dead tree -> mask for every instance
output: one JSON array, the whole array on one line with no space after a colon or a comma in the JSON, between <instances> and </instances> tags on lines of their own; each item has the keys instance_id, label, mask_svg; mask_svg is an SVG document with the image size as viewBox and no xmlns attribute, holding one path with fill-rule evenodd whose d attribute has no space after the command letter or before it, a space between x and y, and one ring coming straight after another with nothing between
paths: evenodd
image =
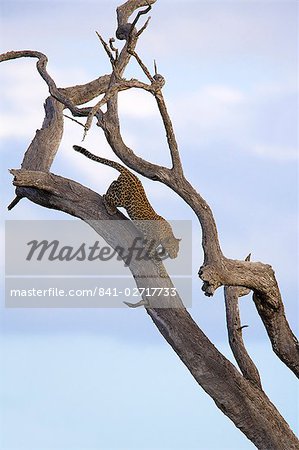
<instances>
[{"instance_id":1,"label":"dead tree","mask_svg":"<svg viewBox=\"0 0 299 450\"><path fill-rule=\"evenodd\" d=\"M11 170L16 188L16 197L9 206L10 210L24 197L35 203L47 208L54 208L81 219L90 224L92 220L108 219L119 220L125 217L119 212L114 217L108 216L100 195L72 180L61 177L50 172L51 166L59 147L63 132L64 110L68 109L74 117L86 118L83 133L87 133L94 121L103 131L113 151L126 166L148 178L165 184L186 202L194 212L201 226L204 260L198 274L203 283L202 289L207 296L212 296L217 288L224 286L229 341L242 375L215 347L192 319L178 296L166 300L166 308L159 308L160 298L146 297L148 304L145 311L201 387L212 397L218 407L259 449L288 450L299 448L298 440L278 411L263 391L258 370L248 355L242 339L242 331L238 308L238 298L246 293L253 292L253 301L266 329L275 354L298 376L299 372L298 343L287 321L278 285L272 267L265 263L227 259L223 253L219 242L216 224L210 207L184 176L178 145L162 92L165 79L156 72L152 75L135 50L138 39L149 23L149 19L138 29L137 25L143 15L147 14L156 0L128 0L117 8L117 39L125 42L120 52L116 47L112 38L107 44L100 35L99 38L111 62L112 72L85 84L59 89L47 70L47 56L37 51L11 51L1 55L0 62L25 57L37 58L37 70L48 86L50 95L45 101L45 116L42 128L37 131L23 158L21 169ZM171 167L159 166L139 157L125 143L121 135L118 112L118 92L132 88L143 89L154 96L164 125L171 159ZM148 80L147 84L135 79L125 80L123 73L131 58L135 58ZM104 238L114 248L117 244L119 237L105 234ZM155 266L150 260L145 269L149 273L155 273ZM137 282L151 288L152 281L149 277ZM171 286L171 280L167 277L159 280L162 286ZM93 107L80 106L98 98ZM121 236L121 243L125 248L127 235ZM138 10L131 24L128 19ZM133 275L136 268L130 267ZM108 108L103 112L104 104Z\"/></svg>"}]
</instances>

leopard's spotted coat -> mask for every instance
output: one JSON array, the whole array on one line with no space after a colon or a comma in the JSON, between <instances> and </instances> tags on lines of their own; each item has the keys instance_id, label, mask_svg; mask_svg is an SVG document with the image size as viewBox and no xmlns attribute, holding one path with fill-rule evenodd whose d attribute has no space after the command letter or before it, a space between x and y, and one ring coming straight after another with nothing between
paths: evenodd
<instances>
[{"instance_id":1,"label":"leopard's spotted coat","mask_svg":"<svg viewBox=\"0 0 299 450\"><path fill-rule=\"evenodd\" d=\"M82 147L75 145L74 150L82 154L88 158L95 161L112 167L120 172L119 178L112 182L106 193L103 197L105 206L109 214L114 215L117 211L117 207L124 207L132 220L137 221L137 226L143 233L150 247L152 242L156 243L151 248L155 251L160 244L171 259L176 258L179 250L179 243L180 239L175 238L170 225L164 218L157 214L150 204L140 180L131 172L127 168L116 162L94 155Z\"/></svg>"}]
</instances>

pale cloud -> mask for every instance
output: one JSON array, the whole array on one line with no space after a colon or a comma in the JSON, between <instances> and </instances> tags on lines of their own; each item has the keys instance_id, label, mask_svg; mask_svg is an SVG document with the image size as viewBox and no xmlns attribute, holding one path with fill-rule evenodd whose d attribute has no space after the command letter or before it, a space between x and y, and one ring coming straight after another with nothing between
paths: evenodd
<instances>
[{"instance_id":1,"label":"pale cloud","mask_svg":"<svg viewBox=\"0 0 299 450\"><path fill-rule=\"evenodd\" d=\"M78 181L86 184L91 188L100 193L104 193L107 189L111 182L119 176L119 172L112 168L90 160L82 155L73 150L73 144L80 145L88 150L92 153L99 156L122 163L113 152L106 139L103 132L99 127L93 126L88 132L86 137L82 143L83 133L83 128L71 121L66 119L64 128L64 132L59 151L53 165L53 172L57 171L64 176L74 178ZM121 132L125 143L134 149L138 146L138 138L133 134L126 130ZM80 121L84 123L85 118Z\"/></svg>"},{"instance_id":2,"label":"pale cloud","mask_svg":"<svg viewBox=\"0 0 299 450\"><path fill-rule=\"evenodd\" d=\"M290 63L289 57L294 50L296 43L296 2L276 2L264 0L258 1L239 0L238 2L220 1L199 2L193 1L188 2L184 1L171 2L172 8L163 9L158 3L154 6L156 14L151 25L153 32L144 36L145 43L147 51L155 50L156 57L163 58L180 54L188 55L192 60L204 57L206 62L214 58L223 60L229 57L236 56L244 58L255 56L258 54L263 55L266 59L277 60L283 58L284 63ZM292 38L293 45L286 45L286 41Z\"/></svg>"},{"instance_id":3,"label":"pale cloud","mask_svg":"<svg viewBox=\"0 0 299 450\"><path fill-rule=\"evenodd\" d=\"M59 150L53 165L53 172L58 173L63 176L68 177L86 185L97 192L104 193L111 182L119 174L114 169L106 167L87 158L73 150L73 145L80 145L89 150L90 152L103 157L116 160L116 158L109 146L101 130L94 126L88 133L84 141L82 143L83 132L83 128L72 122L66 119L63 136ZM83 124L85 121L81 120Z\"/></svg>"},{"instance_id":4,"label":"pale cloud","mask_svg":"<svg viewBox=\"0 0 299 450\"><path fill-rule=\"evenodd\" d=\"M143 90L134 89L127 92L123 92L119 94L119 107L120 115L136 118L142 119L143 118L149 118L156 115L158 112L157 105L154 98L150 93L142 91Z\"/></svg>"},{"instance_id":5,"label":"pale cloud","mask_svg":"<svg viewBox=\"0 0 299 450\"><path fill-rule=\"evenodd\" d=\"M0 116L1 127L0 132L0 138L7 141L18 139L26 141L25 149L35 135L35 130L41 128L44 117L44 101L49 95L47 86L38 73L35 66L36 59L27 59L7 62L1 65L2 97ZM53 165L53 172L72 178L79 173L86 184L97 191L104 191L116 174L113 169L108 170L73 151L72 146L76 144L86 146L93 152L113 160L112 152L101 130L97 127L93 127L88 134L86 141L82 144L83 128L67 119L65 119L64 135L56 158ZM88 79L86 73L79 69L75 74L68 68L53 70L55 77L62 81L64 85L72 85L72 78ZM36 214L32 212L31 218L37 218ZM83 124L84 119L80 119ZM3 151L8 147L3 147Z\"/></svg>"},{"instance_id":6,"label":"pale cloud","mask_svg":"<svg viewBox=\"0 0 299 450\"><path fill-rule=\"evenodd\" d=\"M202 91L202 95L220 104L224 104L229 105L239 104L244 101L245 97L244 93L237 89L222 85L206 85Z\"/></svg>"},{"instance_id":7,"label":"pale cloud","mask_svg":"<svg viewBox=\"0 0 299 450\"><path fill-rule=\"evenodd\" d=\"M296 161L298 158L298 149L294 147L286 147L275 145L259 144L255 144L252 148L253 153L262 158L275 160L278 161Z\"/></svg>"},{"instance_id":8,"label":"pale cloud","mask_svg":"<svg viewBox=\"0 0 299 450\"><path fill-rule=\"evenodd\" d=\"M289 161L296 160L298 154L294 137L296 134L295 119L292 115L297 93L294 84L270 83L260 83L249 89L235 88L227 85L211 84L206 85L201 88L173 97L170 103L171 111L180 133L187 138L190 145L197 145L198 139L203 143L213 144L221 142L232 148L241 149L255 157L269 159L276 161ZM271 127L271 123L276 123L275 128ZM281 116L282 120L277 119Z\"/></svg>"},{"instance_id":9,"label":"pale cloud","mask_svg":"<svg viewBox=\"0 0 299 450\"><path fill-rule=\"evenodd\" d=\"M44 117L44 101L49 95L47 86L38 73L35 66L36 60L32 59L5 62L1 67L2 88L5 84L5 89L2 89L2 109L0 113L1 126L0 131L0 137L4 140L17 139L26 140L27 146L35 134L36 129L41 128ZM73 151L72 146L75 144L84 146L94 153L110 159L117 159L113 153L105 138L101 129L93 125L86 138L82 143L83 128L67 119L65 119L64 133L59 150L52 169L54 173L77 179L98 192L105 192L111 181L117 177L118 173L114 170L93 162ZM140 91L131 90L130 92L122 93L119 100L121 119L129 119L144 120L158 114L156 103L151 94ZM54 69L51 74L59 85L72 85L75 79L88 80L88 74L83 70L78 69L75 73L69 68ZM131 131L128 127L123 127L122 134L127 145L135 150L142 145L143 137L135 129ZM159 147L154 146L152 152ZM80 122L85 123L83 117ZM66 114L72 115L67 110Z\"/></svg>"},{"instance_id":10,"label":"pale cloud","mask_svg":"<svg viewBox=\"0 0 299 450\"><path fill-rule=\"evenodd\" d=\"M67 65L63 65L62 67L55 65L53 68L50 64L48 70L51 76L55 81L57 87L62 87L62 88L70 86L74 86L78 84L84 84L92 80L100 75L93 76L79 64L74 65L76 66L71 67L67 67Z\"/></svg>"},{"instance_id":11,"label":"pale cloud","mask_svg":"<svg viewBox=\"0 0 299 450\"><path fill-rule=\"evenodd\" d=\"M37 58L24 58L4 62L1 66L1 78L6 87L2 94L4 102L12 101L14 103L19 102L20 97L25 101L30 101L38 98L48 90L45 84L38 73L36 67ZM40 80L40 84L36 82Z\"/></svg>"},{"instance_id":12,"label":"pale cloud","mask_svg":"<svg viewBox=\"0 0 299 450\"><path fill-rule=\"evenodd\" d=\"M0 120L2 125L0 129L0 136L3 138L27 138L34 135L36 129L41 126L44 114L43 103L48 95L48 91L46 85L38 74L35 65L34 60L28 61L12 61L1 64L2 102L2 106L0 114Z\"/></svg>"},{"instance_id":13,"label":"pale cloud","mask_svg":"<svg viewBox=\"0 0 299 450\"><path fill-rule=\"evenodd\" d=\"M0 111L0 120L1 124L0 133L0 138L28 138L33 137L37 128L41 128L44 117L44 103L49 94L48 87L37 71L35 58L26 58L4 62L1 66L1 79L2 87L1 91L2 107ZM78 66L75 70L66 67L62 68L55 68L49 72L55 81L57 86L69 86L90 81L90 77L88 72Z\"/></svg>"},{"instance_id":14,"label":"pale cloud","mask_svg":"<svg viewBox=\"0 0 299 450\"><path fill-rule=\"evenodd\" d=\"M213 141L216 135L220 133L227 136L232 136L236 127L241 127L242 123L242 116L240 112L246 102L246 94L239 89L224 85L207 85L200 89L192 91L186 94L172 98L170 102L170 106L176 122L181 132L187 133L192 136L194 132L198 140L198 132L206 140L210 139Z\"/></svg>"},{"instance_id":15,"label":"pale cloud","mask_svg":"<svg viewBox=\"0 0 299 450\"><path fill-rule=\"evenodd\" d=\"M261 82L253 87L253 90L256 97L261 98L267 98L265 99L280 97L290 95L298 95L298 87L297 76L296 78L297 73L294 72L293 74L290 73L288 77L285 79L284 83L281 83L273 81L269 81L266 83Z\"/></svg>"}]
</instances>

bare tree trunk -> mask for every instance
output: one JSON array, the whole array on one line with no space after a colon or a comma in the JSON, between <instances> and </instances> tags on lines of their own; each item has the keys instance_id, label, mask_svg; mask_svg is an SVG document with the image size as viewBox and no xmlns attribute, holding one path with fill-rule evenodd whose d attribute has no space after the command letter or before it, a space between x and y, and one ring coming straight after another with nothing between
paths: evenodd
<instances>
[{"instance_id":1,"label":"bare tree trunk","mask_svg":"<svg viewBox=\"0 0 299 450\"><path fill-rule=\"evenodd\" d=\"M33 57L38 59L37 69L49 87L50 96L45 103L45 119L41 129L37 132L24 156L21 169L12 171L17 196L10 205L11 210L23 196L44 207L56 209L81 219L93 227L93 220L117 220L125 218L119 211L115 216L108 216L101 196L76 182L50 173L51 166L59 147L63 132L63 111L67 107L74 116L87 118L84 132L87 133L95 117L98 126L102 128L111 147L124 164L150 179L158 180L171 188L191 207L198 218L202 229L202 244L204 252L204 262L199 272L205 294L211 296L219 286L226 286L225 294L229 340L242 374L220 353L204 334L190 316L179 297L165 298L162 306L160 298L148 297L146 311L156 326L201 387L212 397L219 409L261 450L290 450L299 448L298 440L282 417L263 391L258 370L247 353L242 338L242 329L238 313L238 297L252 290L255 304L268 333L275 353L295 374L299 375L298 342L290 328L284 313L283 304L274 272L269 265L257 262L230 260L223 255L219 241L216 224L210 207L184 176L175 135L162 93L164 78L157 73L152 76L135 50L138 38L148 25L148 20L138 32L136 26L141 17L148 12L156 0L128 0L117 9L118 27L116 31L117 38L126 41L119 54L111 40L109 45L99 36L112 65L112 72L84 85L59 89L47 71L47 57L40 52L32 51L9 52L0 56L0 62L21 57ZM154 95L165 128L172 164L171 168L156 165L137 156L124 142L121 135L118 115L117 98L119 92L133 87L143 89ZM149 80L148 84L135 80L126 80L122 78L123 71L133 56ZM122 236L108 235L100 227L98 231L114 249L119 244L125 249L129 242L125 232ZM139 278L140 268L132 264L130 268L138 287L151 287L152 282L157 288L157 278ZM148 274L155 274L157 269L151 260L142 269ZM100 95L104 96L92 107L78 107ZM169 277L159 278L160 286L173 286ZM128 21L129 17L140 7L146 8L138 12L131 25ZM107 104L106 113L100 108Z\"/></svg>"},{"instance_id":2,"label":"bare tree trunk","mask_svg":"<svg viewBox=\"0 0 299 450\"><path fill-rule=\"evenodd\" d=\"M171 346L199 384L214 400L219 409L230 418L239 429L260 449L286 450L299 448L297 439L285 421L258 384L243 377L237 370L213 345L200 329L183 306L181 299L177 296L171 299L172 307L166 308L161 303L161 298L148 297L149 306L145 309L163 336ZM92 220L110 219L103 204L101 196L73 181L51 174L19 170L13 170L14 184L18 186L19 194L42 206L60 210L80 218L88 223ZM132 240L125 241L126 236L108 236L103 236L114 249L119 245L123 248L127 248ZM138 282L147 284L136 284L140 287L157 287L157 278L139 278L131 266L132 272ZM150 275L155 275L155 267L150 261L145 271ZM161 278L164 287L172 286L170 278ZM112 220L119 220L124 218L121 213L117 213ZM83 204L82 198L86 199Z\"/></svg>"}]
</instances>

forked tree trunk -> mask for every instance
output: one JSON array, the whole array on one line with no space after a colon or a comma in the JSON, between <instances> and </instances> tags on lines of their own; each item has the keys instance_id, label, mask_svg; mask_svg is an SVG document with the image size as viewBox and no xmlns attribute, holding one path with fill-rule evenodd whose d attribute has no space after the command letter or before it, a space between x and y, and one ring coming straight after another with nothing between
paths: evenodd
<instances>
[{"instance_id":1,"label":"forked tree trunk","mask_svg":"<svg viewBox=\"0 0 299 450\"><path fill-rule=\"evenodd\" d=\"M238 310L238 298L252 290L255 304L268 333L275 353L295 374L299 375L298 342L290 328L284 313L283 303L272 267L266 264L227 259L222 253L212 212L209 206L184 176L178 146L162 92L164 78L156 72L152 76L134 49L141 34L147 27L148 21L137 31L137 23L157 0L128 0L117 9L118 26L116 32L117 38L125 41L121 53L117 51L113 40L108 44L99 36L101 42L112 64L112 72L84 85L59 89L47 71L47 56L35 51L11 51L0 56L0 62L22 57L38 58L37 69L49 87L50 96L45 103L45 118L42 128L38 130L24 156L21 169L12 171L17 196L10 205L11 210L23 196L44 207L56 209L81 219L98 231L113 248L119 245L125 248L129 245L129 236L108 234L95 224L95 220L115 220L126 219L119 211L114 217L108 216L101 196L76 182L50 173L50 169L59 147L63 133L63 109L68 108L75 117L86 117L85 134L96 118L98 126L102 128L111 147L124 164L150 179L158 180L171 188L191 207L198 218L202 229L202 244L204 252L204 261L199 273L205 294L211 296L218 287L225 286L225 295L229 340L242 374L217 350L192 319L179 296L164 299L152 297L146 298L146 311L158 329L199 384L214 401L217 406L260 450L292 450L299 449L298 441L286 422L263 391L258 371L248 354L243 342ZM154 95L165 128L172 164L171 168L159 166L137 156L124 142L120 130L117 100L118 92L131 88L143 89ZM156 265L149 261L142 268L132 264L130 268L138 287L172 286L170 278L141 278L136 275L142 270L149 275L156 275ZM148 84L135 80L123 80L122 75L132 56L136 60L149 80ZM79 106L102 95L93 108ZM140 10L130 25L129 18L138 8ZM105 112L100 108L104 105L108 106Z\"/></svg>"}]
</instances>

